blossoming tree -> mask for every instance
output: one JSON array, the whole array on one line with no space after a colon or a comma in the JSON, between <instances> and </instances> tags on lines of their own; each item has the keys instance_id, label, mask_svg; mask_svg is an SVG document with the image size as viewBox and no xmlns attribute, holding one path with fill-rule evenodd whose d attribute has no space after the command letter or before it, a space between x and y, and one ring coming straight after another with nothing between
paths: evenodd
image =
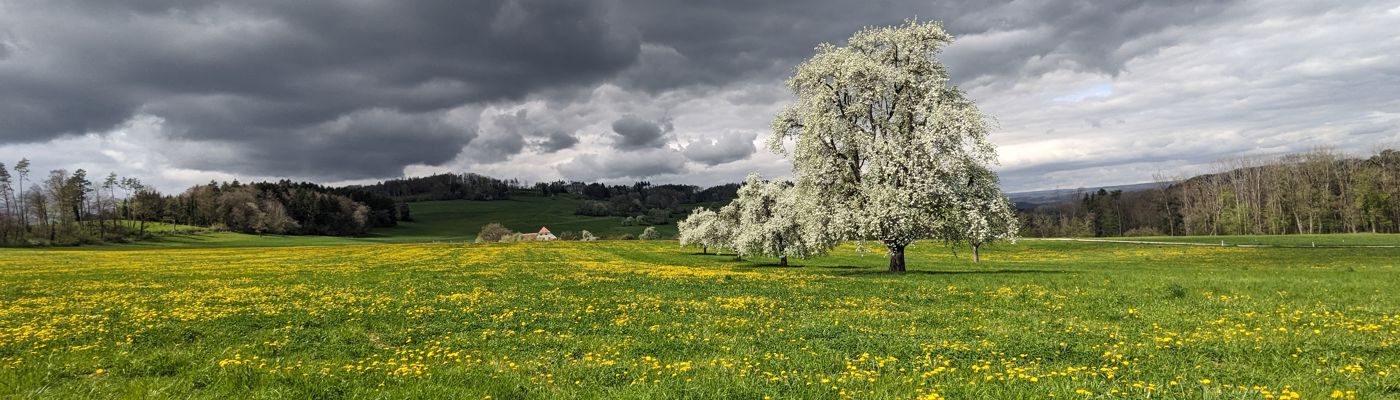
<instances>
[{"instance_id":1,"label":"blossoming tree","mask_svg":"<svg viewBox=\"0 0 1400 400\"><path fill-rule=\"evenodd\" d=\"M1017 232L1018 224L1012 203L1001 191L995 173L984 168L974 168L968 181L960 189L954 199L955 203L952 218L953 223L946 227L948 229L942 237L952 245L965 244L971 247L973 263L980 262L980 249L983 245L998 241L1008 240L1014 242Z\"/></svg>"},{"instance_id":2,"label":"blossoming tree","mask_svg":"<svg viewBox=\"0 0 1400 400\"><path fill-rule=\"evenodd\" d=\"M722 248L727 240L720 224L717 220L718 214L711 210L701 207L693 210L690 215L677 223L679 231L679 241L681 246L700 246L703 254L707 254L710 247Z\"/></svg>"},{"instance_id":3,"label":"blossoming tree","mask_svg":"<svg viewBox=\"0 0 1400 400\"><path fill-rule=\"evenodd\" d=\"M962 220L956 195L978 167L985 168L996 160L995 149L986 139L989 127L987 119L964 93L949 83L947 70L935 57L953 39L939 23L911 21L901 26L868 28L853 35L844 47L823 43L812 58L799 65L787 84L798 99L775 117L769 147L793 160L796 184L801 190L823 194L816 199L841 235L863 241L878 241L888 250L891 272L905 271L904 249L916 239L935 238L950 231L946 229Z\"/></svg>"},{"instance_id":4,"label":"blossoming tree","mask_svg":"<svg viewBox=\"0 0 1400 400\"><path fill-rule=\"evenodd\" d=\"M791 183L778 181L764 181L756 174L750 174L738 191L738 196L732 203L738 215L738 229L734 239L735 247L743 254L752 254L777 257L781 266L788 266L788 257L807 258L825 253L839 242L831 240L822 240L822 236L807 230L822 230L821 220L812 216L821 214L813 214L803 201L808 196L801 196Z\"/></svg>"}]
</instances>

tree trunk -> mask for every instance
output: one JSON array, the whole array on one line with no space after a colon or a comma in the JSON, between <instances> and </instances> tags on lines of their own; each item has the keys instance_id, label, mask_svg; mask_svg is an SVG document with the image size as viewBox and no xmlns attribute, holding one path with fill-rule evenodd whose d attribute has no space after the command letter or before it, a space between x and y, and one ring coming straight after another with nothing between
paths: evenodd
<instances>
[{"instance_id":1,"label":"tree trunk","mask_svg":"<svg viewBox=\"0 0 1400 400\"><path fill-rule=\"evenodd\" d=\"M788 266L788 258L785 254L784 256L780 256L779 261L779 266L784 267Z\"/></svg>"},{"instance_id":2,"label":"tree trunk","mask_svg":"<svg viewBox=\"0 0 1400 400\"><path fill-rule=\"evenodd\" d=\"M905 254L905 249L906 245L900 244L886 243L890 253L889 272L894 273L902 273L906 271Z\"/></svg>"},{"instance_id":3,"label":"tree trunk","mask_svg":"<svg viewBox=\"0 0 1400 400\"><path fill-rule=\"evenodd\" d=\"M980 263L980 244L971 244L972 254L972 258L974 263Z\"/></svg>"},{"instance_id":4,"label":"tree trunk","mask_svg":"<svg viewBox=\"0 0 1400 400\"><path fill-rule=\"evenodd\" d=\"M708 247L706 246L702 246L702 254L708 254Z\"/></svg>"}]
</instances>

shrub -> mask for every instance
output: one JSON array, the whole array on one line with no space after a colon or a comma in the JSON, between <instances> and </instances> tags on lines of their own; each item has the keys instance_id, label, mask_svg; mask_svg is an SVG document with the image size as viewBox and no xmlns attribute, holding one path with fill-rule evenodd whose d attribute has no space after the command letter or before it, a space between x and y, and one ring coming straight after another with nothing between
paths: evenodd
<instances>
[{"instance_id":1,"label":"shrub","mask_svg":"<svg viewBox=\"0 0 1400 400\"><path fill-rule=\"evenodd\" d=\"M556 235L559 240L563 240L570 241L579 240L580 238L579 234L573 231L563 231Z\"/></svg>"},{"instance_id":2,"label":"shrub","mask_svg":"<svg viewBox=\"0 0 1400 400\"><path fill-rule=\"evenodd\" d=\"M583 230L580 234L580 241L595 241L599 238L589 231Z\"/></svg>"},{"instance_id":3,"label":"shrub","mask_svg":"<svg viewBox=\"0 0 1400 400\"><path fill-rule=\"evenodd\" d=\"M1167 292L1168 298L1179 299L1186 297L1187 293L1186 288L1181 285L1176 283L1173 283L1167 286Z\"/></svg>"},{"instance_id":4,"label":"shrub","mask_svg":"<svg viewBox=\"0 0 1400 400\"><path fill-rule=\"evenodd\" d=\"M497 242L502 240L506 236L512 233L509 229L498 223L490 223L482 227L478 235L478 241L485 242Z\"/></svg>"},{"instance_id":5,"label":"shrub","mask_svg":"<svg viewBox=\"0 0 1400 400\"><path fill-rule=\"evenodd\" d=\"M661 236L657 230L653 227L647 227L639 237L642 240L660 240Z\"/></svg>"},{"instance_id":6,"label":"shrub","mask_svg":"<svg viewBox=\"0 0 1400 400\"><path fill-rule=\"evenodd\" d=\"M522 241L523 234L517 233L510 233L501 237L497 242L504 243L514 243Z\"/></svg>"},{"instance_id":7,"label":"shrub","mask_svg":"<svg viewBox=\"0 0 1400 400\"><path fill-rule=\"evenodd\" d=\"M1130 237L1155 236L1164 236L1163 232L1154 227L1138 227L1129 230L1123 233L1123 236Z\"/></svg>"},{"instance_id":8,"label":"shrub","mask_svg":"<svg viewBox=\"0 0 1400 400\"><path fill-rule=\"evenodd\" d=\"M579 215L594 216L607 216L611 214L608 202L585 200L577 203L575 214Z\"/></svg>"},{"instance_id":9,"label":"shrub","mask_svg":"<svg viewBox=\"0 0 1400 400\"><path fill-rule=\"evenodd\" d=\"M633 235L629 233L628 233L620 235L616 238L619 240L636 240L637 238Z\"/></svg>"},{"instance_id":10,"label":"shrub","mask_svg":"<svg viewBox=\"0 0 1400 400\"><path fill-rule=\"evenodd\" d=\"M639 217L639 219L643 219L644 222L651 225L662 225L670 223L670 211L663 209L649 209L646 213L644 217Z\"/></svg>"}]
</instances>

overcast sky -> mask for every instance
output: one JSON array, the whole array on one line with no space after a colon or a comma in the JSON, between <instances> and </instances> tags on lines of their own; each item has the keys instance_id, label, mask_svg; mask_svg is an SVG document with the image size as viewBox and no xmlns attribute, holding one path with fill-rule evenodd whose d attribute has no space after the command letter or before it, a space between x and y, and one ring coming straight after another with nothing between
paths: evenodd
<instances>
[{"instance_id":1,"label":"overcast sky","mask_svg":"<svg viewBox=\"0 0 1400 400\"><path fill-rule=\"evenodd\" d=\"M789 175L789 163L763 148L773 114L791 98L781 82L821 42L838 43L863 26L898 24L908 18L942 21L957 40L941 56L956 82L999 122L991 140L999 146L1001 179L1008 191L1144 182L1157 173L1180 175L1202 172L1223 157L1271 155L1325 146L1359 155L1400 142L1400 1L1016 1L631 1L239 0L0 0L0 160L8 167L27 156L38 171L62 168L137 176L169 192L212 180L293 178L343 184L443 172L475 172L502 178L673 182L707 185L738 181L751 170L770 176Z\"/></svg>"}]
</instances>

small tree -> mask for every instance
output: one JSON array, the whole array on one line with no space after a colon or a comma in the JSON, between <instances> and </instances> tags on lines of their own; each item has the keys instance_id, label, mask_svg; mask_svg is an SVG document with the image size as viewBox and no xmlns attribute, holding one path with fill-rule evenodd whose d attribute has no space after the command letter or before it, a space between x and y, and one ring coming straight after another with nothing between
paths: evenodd
<instances>
[{"instance_id":1,"label":"small tree","mask_svg":"<svg viewBox=\"0 0 1400 400\"><path fill-rule=\"evenodd\" d=\"M965 243L971 247L973 262L980 263L980 249L983 245L997 241L1006 240L1014 241L1016 236L1019 223L1017 219L1011 201L1001 193L996 175L991 170L981 169L973 174L965 186L960 188L952 218L943 236L950 245Z\"/></svg>"},{"instance_id":2,"label":"small tree","mask_svg":"<svg viewBox=\"0 0 1400 400\"><path fill-rule=\"evenodd\" d=\"M580 239L578 240L585 241L597 241L598 237L589 231L587 230L582 230L580 233Z\"/></svg>"},{"instance_id":3,"label":"small tree","mask_svg":"<svg viewBox=\"0 0 1400 400\"><path fill-rule=\"evenodd\" d=\"M501 224L497 223L492 223L482 226L477 239L478 242L499 242L503 238L512 233L513 232Z\"/></svg>"},{"instance_id":4,"label":"small tree","mask_svg":"<svg viewBox=\"0 0 1400 400\"><path fill-rule=\"evenodd\" d=\"M734 252L736 260L742 260L743 255L739 250L736 239L740 228L740 213L737 205L733 200L731 202L717 211L714 223L716 242L713 247L720 249L726 249Z\"/></svg>"},{"instance_id":5,"label":"small tree","mask_svg":"<svg viewBox=\"0 0 1400 400\"><path fill-rule=\"evenodd\" d=\"M708 254L708 248L721 246L724 239L720 237L717 220L718 213L702 207L693 210L688 216L677 223L679 231L679 241L681 246L688 246L693 245L701 247L703 254Z\"/></svg>"},{"instance_id":6,"label":"small tree","mask_svg":"<svg viewBox=\"0 0 1400 400\"><path fill-rule=\"evenodd\" d=\"M659 232L653 227L648 227L644 229L643 233L640 234L639 239L644 240L660 240L661 236Z\"/></svg>"},{"instance_id":7,"label":"small tree","mask_svg":"<svg viewBox=\"0 0 1400 400\"><path fill-rule=\"evenodd\" d=\"M736 247L740 253L765 255L779 258L779 265L787 267L789 256L805 258L824 253L831 248L806 241L811 235L804 235L803 230L809 227L803 217L796 189L789 182L764 181L756 174L750 174L738 191L738 197L732 204L736 206L739 220L738 232L734 239Z\"/></svg>"}]
</instances>

